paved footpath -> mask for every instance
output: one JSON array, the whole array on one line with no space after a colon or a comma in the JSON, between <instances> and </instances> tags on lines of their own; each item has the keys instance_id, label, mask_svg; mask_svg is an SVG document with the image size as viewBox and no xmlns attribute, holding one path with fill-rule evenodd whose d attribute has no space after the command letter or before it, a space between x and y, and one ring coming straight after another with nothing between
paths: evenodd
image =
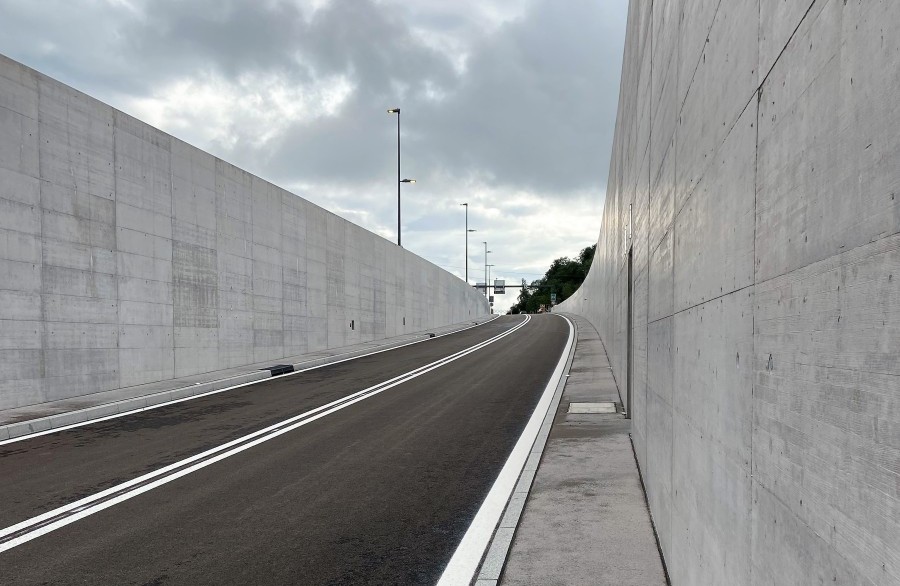
<instances>
[{"instance_id":1,"label":"paved footpath","mask_svg":"<svg viewBox=\"0 0 900 586\"><path fill-rule=\"evenodd\" d=\"M667 581L653 530L629 436L630 422L620 414L568 414L570 402L621 402L604 347L594 327L583 317L567 314L578 326L578 338L574 359L541 462L539 466L504 568L499 580L479 580L477 585L566 585L665 586Z\"/></svg>"}]
</instances>

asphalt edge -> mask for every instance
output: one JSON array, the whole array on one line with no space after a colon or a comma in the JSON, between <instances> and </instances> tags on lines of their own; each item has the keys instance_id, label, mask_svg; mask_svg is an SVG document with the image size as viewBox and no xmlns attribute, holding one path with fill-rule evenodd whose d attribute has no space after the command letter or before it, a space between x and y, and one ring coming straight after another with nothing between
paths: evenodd
<instances>
[{"instance_id":1,"label":"asphalt edge","mask_svg":"<svg viewBox=\"0 0 900 586\"><path fill-rule=\"evenodd\" d=\"M274 377L269 370L253 370L246 373L162 391L37 418L12 423L0 426L0 442L24 437L127 413L134 413L164 404L256 383ZM402 339L372 347L368 347L344 353L292 363L295 371L288 375L338 362L348 361L373 354L451 334L492 322L501 315L496 314L481 322L469 320L431 330L440 330L450 327L451 329L436 336L426 331L409 334Z\"/></svg>"},{"instance_id":2,"label":"asphalt edge","mask_svg":"<svg viewBox=\"0 0 900 586\"><path fill-rule=\"evenodd\" d=\"M496 586L499 582L534 480L548 440L567 381L578 343L578 331L577 323L562 314L557 314L568 322L574 330L574 342L569 351L563 372L541 426L528 457L493 535L483 558L470 585L479 586Z\"/></svg>"}]
</instances>

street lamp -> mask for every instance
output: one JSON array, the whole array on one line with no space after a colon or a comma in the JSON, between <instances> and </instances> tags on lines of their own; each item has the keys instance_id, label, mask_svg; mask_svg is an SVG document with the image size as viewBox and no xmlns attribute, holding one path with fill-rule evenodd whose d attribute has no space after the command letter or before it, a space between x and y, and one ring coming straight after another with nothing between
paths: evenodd
<instances>
[{"instance_id":1,"label":"street lamp","mask_svg":"<svg viewBox=\"0 0 900 586\"><path fill-rule=\"evenodd\" d=\"M401 241L401 200L400 183L415 183L414 179L401 179L400 172L400 108L387 109L387 113L397 115L397 165L398 193L397 198L398 202L397 207L397 217L398 215L397 226L398 246L402 246Z\"/></svg>"},{"instance_id":2,"label":"street lamp","mask_svg":"<svg viewBox=\"0 0 900 586\"><path fill-rule=\"evenodd\" d=\"M465 207L465 273L465 280L468 285L468 233L477 231L474 229L468 229L468 222L467 218L468 212L468 203L461 203L460 205Z\"/></svg>"},{"instance_id":3,"label":"street lamp","mask_svg":"<svg viewBox=\"0 0 900 586\"><path fill-rule=\"evenodd\" d=\"M488 296L487 287L488 266L487 259L487 255L492 252L487 249L487 242L483 241L485 249L485 268L484 272L485 282L485 289L484 293L486 297Z\"/></svg>"},{"instance_id":4,"label":"street lamp","mask_svg":"<svg viewBox=\"0 0 900 586\"><path fill-rule=\"evenodd\" d=\"M490 271L491 267L496 266L493 264L490 264L486 265L488 268L487 282L486 285L490 286L491 281L490 280ZM493 288L491 285L491 293L493 293Z\"/></svg>"}]
</instances>

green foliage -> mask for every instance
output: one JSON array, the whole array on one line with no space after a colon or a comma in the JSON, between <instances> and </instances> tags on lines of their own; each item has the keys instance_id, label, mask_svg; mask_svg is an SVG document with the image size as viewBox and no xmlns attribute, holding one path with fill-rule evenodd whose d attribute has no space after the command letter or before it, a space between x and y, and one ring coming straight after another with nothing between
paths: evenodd
<instances>
[{"instance_id":1,"label":"green foliage","mask_svg":"<svg viewBox=\"0 0 900 586\"><path fill-rule=\"evenodd\" d=\"M525 287L526 283L523 278L522 282L523 286L519 295L517 303L511 307L510 313L532 313L537 311L541 305L549 307L550 303L551 293L555 292L557 296L557 304L565 300L578 289L584 280L590 268L595 251L596 245L583 248L576 259L565 257L554 260L550 267L542 278L532 281L529 287Z\"/></svg>"}]
</instances>

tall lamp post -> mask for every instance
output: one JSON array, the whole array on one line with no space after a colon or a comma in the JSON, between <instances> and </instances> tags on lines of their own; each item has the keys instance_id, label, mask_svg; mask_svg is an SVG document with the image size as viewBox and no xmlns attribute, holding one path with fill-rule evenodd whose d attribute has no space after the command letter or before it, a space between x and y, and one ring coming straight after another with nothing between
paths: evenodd
<instances>
[{"instance_id":1,"label":"tall lamp post","mask_svg":"<svg viewBox=\"0 0 900 586\"><path fill-rule=\"evenodd\" d=\"M415 179L401 179L400 170L400 108L393 108L386 111L390 114L397 114L397 177L398 181L397 198L398 202L397 207L397 226L398 246L402 246L401 242L401 196L400 183L416 183Z\"/></svg>"},{"instance_id":2,"label":"tall lamp post","mask_svg":"<svg viewBox=\"0 0 900 586\"><path fill-rule=\"evenodd\" d=\"M484 272L485 282L485 289L484 293L486 297L488 296L487 285L488 270L487 255L492 252L487 249L487 242L483 241L485 252L484 256L485 258L485 268Z\"/></svg>"},{"instance_id":3,"label":"tall lamp post","mask_svg":"<svg viewBox=\"0 0 900 586\"><path fill-rule=\"evenodd\" d=\"M468 229L468 221L467 217L468 213L468 203L461 203L460 206L465 206L465 280L468 285L468 234L471 232L476 232L476 229Z\"/></svg>"},{"instance_id":4,"label":"tall lamp post","mask_svg":"<svg viewBox=\"0 0 900 586\"><path fill-rule=\"evenodd\" d=\"M493 302L491 298L493 294L492 287L490 290L488 289L490 281L490 271L491 267L496 266L492 264L487 265L488 271L486 287L486 291L485 294L489 301L489 303L491 314L493 314Z\"/></svg>"},{"instance_id":5,"label":"tall lamp post","mask_svg":"<svg viewBox=\"0 0 900 586\"><path fill-rule=\"evenodd\" d=\"M401 236L400 219L400 207L399 186L398 188L398 246L401 245L400 240ZM398 186L400 182L401 183L416 183L415 179L406 178L399 181Z\"/></svg>"}]
</instances>

